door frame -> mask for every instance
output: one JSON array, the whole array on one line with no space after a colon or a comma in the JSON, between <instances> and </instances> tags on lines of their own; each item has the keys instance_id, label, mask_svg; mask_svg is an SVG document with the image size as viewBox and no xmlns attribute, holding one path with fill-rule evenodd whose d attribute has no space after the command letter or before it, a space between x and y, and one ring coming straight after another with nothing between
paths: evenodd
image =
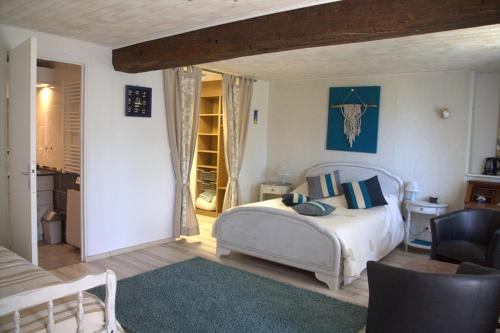
<instances>
[{"instance_id":1,"label":"door frame","mask_svg":"<svg viewBox=\"0 0 500 333\"><path fill-rule=\"evenodd\" d=\"M82 81L81 88L81 110L80 121L81 125L80 134L80 207L81 248L80 251L80 258L81 262L85 262L87 257L86 213L86 191L87 179L86 174L87 148L87 128L86 124L88 104L88 83L90 59L82 57L75 56L68 54L39 49L37 53L37 59L59 62L81 66L81 77Z\"/></svg>"}]
</instances>

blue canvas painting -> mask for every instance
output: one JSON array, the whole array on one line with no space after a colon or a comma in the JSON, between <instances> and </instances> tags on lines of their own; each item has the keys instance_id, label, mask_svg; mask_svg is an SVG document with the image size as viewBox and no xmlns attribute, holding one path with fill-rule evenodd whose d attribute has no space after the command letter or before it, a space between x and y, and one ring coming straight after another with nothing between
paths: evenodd
<instances>
[{"instance_id":1,"label":"blue canvas painting","mask_svg":"<svg viewBox=\"0 0 500 333\"><path fill-rule=\"evenodd\" d=\"M331 87L329 94L329 104L326 148L329 150L335 150L356 152L377 153L378 128L380 101L380 86L365 86L363 87Z\"/></svg>"}]
</instances>

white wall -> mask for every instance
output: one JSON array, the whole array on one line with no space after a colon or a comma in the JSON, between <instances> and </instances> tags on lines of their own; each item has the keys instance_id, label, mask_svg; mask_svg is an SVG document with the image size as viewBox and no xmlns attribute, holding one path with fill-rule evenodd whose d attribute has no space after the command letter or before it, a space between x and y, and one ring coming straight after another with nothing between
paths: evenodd
<instances>
[{"instance_id":1,"label":"white wall","mask_svg":"<svg viewBox=\"0 0 500 333\"><path fill-rule=\"evenodd\" d=\"M94 255L147 242L170 238L172 234L173 176L168 145L164 107L162 72L152 72L135 75L115 72L112 66L110 49L92 44L42 33L0 25L0 40L1 60L0 85L5 82L6 68L4 62L6 49L10 49L29 37L34 35L38 40L38 56L62 61L82 63L86 64L85 90L86 100L84 130L85 139L84 156L85 170L84 181L86 212L87 255ZM153 88L152 119L130 118L124 116L124 88L126 84L149 86ZM8 223L6 215L5 159L2 155L1 198L2 219L0 224L1 244L8 244L6 234ZM5 98L2 90L0 116L2 137L0 143L3 153L5 146Z\"/></svg>"},{"instance_id":2,"label":"white wall","mask_svg":"<svg viewBox=\"0 0 500 333\"><path fill-rule=\"evenodd\" d=\"M440 72L432 73L371 76L288 82L271 82L269 93L268 138L267 164L269 178L276 177L276 170L283 165L287 165L293 174L292 181L296 183L302 179L304 170L313 165L328 161L346 161L364 163L383 167L399 175L405 180L417 180L421 188L420 197L424 198L430 195L437 195L441 201L450 203L454 209L463 206L463 198L465 185L464 177L467 153L467 140L471 79L471 72ZM378 150L376 154L329 151L325 149L327 125L328 99L329 87L355 85L381 85L381 101L378 138ZM448 120L441 119L437 109L442 106L448 106L452 116Z\"/></svg>"},{"instance_id":3,"label":"white wall","mask_svg":"<svg viewBox=\"0 0 500 333\"><path fill-rule=\"evenodd\" d=\"M7 121L6 104L5 74L7 69L5 59L7 50L2 37L2 29L0 24L0 245L8 246L10 242L9 235L10 231L8 221L8 198L7 167L6 151L7 137L6 125Z\"/></svg>"},{"instance_id":4,"label":"white wall","mask_svg":"<svg viewBox=\"0 0 500 333\"><path fill-rule=\"evenodd\" d=\"M269 82L259 80L254 84L253 93L250 111L246 145L245 152L240 177L241 204L258 201L260 190L260 184L266 180L267 153L268 109L268 98ZM258 109L258 121L256 125L253 121L253 111Z\"/></svg>"},{"instance_id":5,"label":"white wall","mask_svg":"<svg viewBox=\"0 0 500 333\"><path fill-rule=\"evenodd\" d=\"M475 174L482 174L484 165L484 159L488 157L495 157L496 153L496 149L497 129L499 125L500 101L500 73L478 73L475 75L474 100L474 108L472 124L472 130L471 151L469 172Z\"/></svg>"}]
</instances>

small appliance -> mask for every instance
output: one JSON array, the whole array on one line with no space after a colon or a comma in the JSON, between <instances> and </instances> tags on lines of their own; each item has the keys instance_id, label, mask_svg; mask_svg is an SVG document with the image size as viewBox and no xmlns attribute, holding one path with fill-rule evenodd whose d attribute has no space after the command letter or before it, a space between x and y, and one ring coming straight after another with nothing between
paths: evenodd
<instances>
[{"instance_id":1,"label":"small appliance","mask_svg":"<svg viewBox=\"0 0 500 333\"><path fill-rule=\"evenodd\" d=\"M490 157L485 159L484 168L483 174L488 175L498 175L500 172L500 158L494 157Z\"/></svg>"}]
</instances>

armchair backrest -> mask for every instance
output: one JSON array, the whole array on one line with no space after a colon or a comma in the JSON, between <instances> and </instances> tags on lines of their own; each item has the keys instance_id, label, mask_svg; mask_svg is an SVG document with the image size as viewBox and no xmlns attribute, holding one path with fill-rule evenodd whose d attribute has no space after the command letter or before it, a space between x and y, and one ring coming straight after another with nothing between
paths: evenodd
<instances>
[{"instance_id":1,"label":"armchair backrest","mask_svg":"<svg viewBox=\"0 0 500 333\"><path fill-rule=\"evenodd\" d=\"M467 240L470 241L483 244L488 244L493 234L496 230L500 229L500 211L491 210L485 209L469 209L465 211L467 215Z\"/></svg>"},{"instance_id":2,"label":"armchair backrest","mask_svg":"<svg viewBox=\"0 0 500 333\"><path fill-rule=\"evenodd\" d=\"M433 243L437 243L441 241L452 240L463 240L481 244L488 245L495 231L500 228L500 211L484 209L465 209L438 216L431 219L431 228L433 236Z\"/></svg>"},{"instance_id":3,"label":"armchair backrest","mask_svg":"<svg viewBox=\"0 0 500 333\"><path fill-rule=\"evenodd\" d=\"M422 273L398 268L371 261L367 264L369 289L369 303L366 333L414 332L494 332L500 312L500 275L455 275Z\"/></svg>"}]
</instances>

